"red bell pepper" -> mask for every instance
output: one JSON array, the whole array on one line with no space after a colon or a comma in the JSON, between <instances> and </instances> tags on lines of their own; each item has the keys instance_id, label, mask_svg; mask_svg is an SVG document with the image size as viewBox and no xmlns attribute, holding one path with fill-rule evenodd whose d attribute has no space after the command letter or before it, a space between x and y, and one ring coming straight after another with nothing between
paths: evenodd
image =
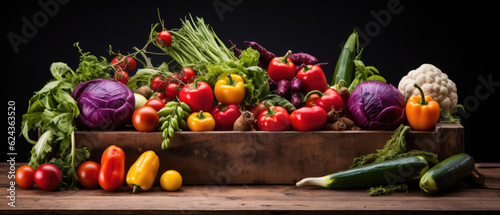
<instances>
[{"instance_id":1,"label":"red bell pepper","mask_svg":"<svg viewBox=\"0 0 500 215\"><path fill-rule=\"evenodd\" d=\"M296 130L303 131L309 131L316 130L322 127L326 123L327 119L327 114L323 108L319 106L314 106L310 107L304 107L297 109L290 114L290 118L292 127Z\"/></svg>"},{"instance_id":2,"label":"red bell pepper","mask_svg":"<svg viewBox=\"0 0 500 215\"><path fill-rule=\"evenodd\" d=\"M218 105L213 108L212 108L211 112L210 112L214 119L216 124L215 125L215 130L233 130L233 126L235 121L240 117L241 113L238 106L235 104L229 104L227 105Z\"/></svg>"},{"instance_id":3,"label":"red bell pepper","mask_svg":"<svg viewBox=\"0 0 500 215\"><path fill-rule=\"evenodd\" d=\"M188 104L192 111L193 112L198 112L202 110L209 113L212 108L214 99L213 92L209 84L205 82L198 81L198 82L189 84L183 87L179 95L179 100L184 103Z\"/></svg>"},{"instance_id":4,"label":"red bell pepper","mask_svg":"<svg viewBox=\"0 0 500 215\"><path fill-rule=\"evenodd\" d=\"M306 106L310 107L318 105L322 107L327 113L335 108L336 112L344 108L344 103L342 98L338 92L334 89L333 88L329 88L323 93L317 90L310 91L305 97L306 102Z\"/></svg>"},{"instance_id":5,"label":"red bell pepper","mask_svg":"<svg viewBox=\"0 0 500 215\"><path fill-rule=\"evenodd\" d=\"M323 92L328 89L326 77L322 69L317 65L305 65L298 73L297 71L296 77L303 82L302 92L306 94L311 91L316 90Z\"/></svg>"},{"instance_id":6,"label":"red bell pepper","mask_svg":"<svg viewBox=\"0 0 500 215\"><path fill-rule=\"evenodd\" d=\"M272 59L268 67L268 74L270 78L271 79L276 82L278 82L283 79L290 80L295 77L296 71L295 65L294 64L290 58L287 57L293 52L289 50L284 57L276 57Z\"/></svg>"},{"instance_id":7,"label":"red bell pepper","mask_svg":"<svg viewBox=\"0 0 500 215\"><path fill-rule=\"evenodd\" d=\"M99 173L98 180L99 184L104 190L109 191L113 191L118 189L123 183L125 175L125 156L124 152L121 148L114 145L111 145L104 151L101 160L101 167Z\"/></svg>"},{"instance_id":8,"label":"red bell pepper","mask_svg":"<svg viewBox=\"0 0 500 215\"><path fill-rule=\"evenodd\" d=\"M276 106L271 109L266 103L264 103L266 110L261 113L258 119L258 126L260 130L265 131L285 131L290 130L291 120L290 122L290 117L286 109L280 106Z\"/></svg>"}]
</instances>

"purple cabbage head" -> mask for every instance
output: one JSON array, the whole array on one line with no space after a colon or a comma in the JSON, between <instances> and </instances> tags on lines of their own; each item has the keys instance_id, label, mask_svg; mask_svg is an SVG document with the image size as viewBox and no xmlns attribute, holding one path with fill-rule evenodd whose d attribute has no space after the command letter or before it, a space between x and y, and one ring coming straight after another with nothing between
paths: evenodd
<instances>
[{"instance_id":1,"label":"purple cabbage head","mask_svg":"<svg viewBox=\"0 0 500 215\"><path fill-rule=\"evenodd\" d=\"M356 124L365 129L378 130L395 129L400 125L405 122L406 118L405 110L406 102L399 90L392 85L377 81L365 81L358 85L352 92L348 101L349 110Z\"/></svg>"},{"instance_id":2,"label":"purple cabbage head","mask_svg":"<svg viewBox=\"0 0 500 215\"><path fill-rule=\"evenodd\" d=\"M118 129L126 125L131 120L135 107L135 99L132 91L122 83L114 80L106 79L96 79L82 83L76 87L72 94L72 96L77 102L80 113L76 121L77 127L81 129L91 130L95 129L102 130L113 130Z\"/></svg>"}]
</instances>

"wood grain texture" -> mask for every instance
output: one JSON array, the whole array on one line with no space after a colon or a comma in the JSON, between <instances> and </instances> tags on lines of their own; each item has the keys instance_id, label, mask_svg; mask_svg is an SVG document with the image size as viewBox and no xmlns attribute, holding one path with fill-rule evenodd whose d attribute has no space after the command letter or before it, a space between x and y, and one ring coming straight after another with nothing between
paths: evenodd
<instances>
[{"instance_id":1,"label":"wood grain texture","mask_svg":"<svg viewBox=\"0 0 500 215\"><path fill-rule=\"evenodd\" d=\"M411 189L408 193L398 192L388 196L370 197L366 190L331 190L315 187L297 187L289 185L188 185L175 192L165 192L157 185L149 191L132 194L130 188L123 186L116 192L108 192L101 189L84 189L76 191L56 191L48 192L38 189L23 189L16 186L16 209L6 205L7 186L10 181L5 177L0 177L0 195L5 197L0 206L0 214L23 214L27 213L48 214L66 214L70 213L83 214L381 214L475 214L479 212L494 214L500 213L500 170L498 164L482 165L487 167L479 169L487 178L484 187L472 187L463 183L455 189L438 195L430 195L422 192L417 188ZM6 172L8 168L8 163L0 163L0 172Z\"/></svg>"},{"instance_id":2,"label":"wood grain texture","mask_svg":"<svg viewBox=\"0 0 500 215\"><path fill-rule=\"evenodd\" d=\"M324 131L302 132L293 131L283 132L242 132L224 131L202 132L176 132L170 146L167 150L161 150L162 137L160 132L115 131L111 132L93 131L77 131L75 135L77 147L87 146L91 154L90 159L100 163L101 154L108 146L113 144L122 148L126 153L126 168L128 169L145 150L154 150L160 158L160 173L170 169L178 170L183 176L185 184L201 185L212 184L220 185L235 184L293 184L304 177L315 176L321 176L346 169L352 164L353 158L370 153L374 153L377 149L382 148L392 135L394 131ZM406 137L408 150L416 149L438 153L440 159L444 159L452 155L463 152L463 127L458 124L440 124L432 131L421 132L413 131L409 132Z\"/></svg>"}]
</instances>

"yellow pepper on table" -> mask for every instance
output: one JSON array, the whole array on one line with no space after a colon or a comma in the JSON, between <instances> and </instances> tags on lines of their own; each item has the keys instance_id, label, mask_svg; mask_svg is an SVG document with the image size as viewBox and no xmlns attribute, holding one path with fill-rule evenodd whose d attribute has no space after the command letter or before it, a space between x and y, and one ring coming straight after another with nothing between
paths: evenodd
<instances>
[{"instance_id":1,"label":"yellow pepper on table","mask_svg":"<svg viewBox=\"0 0 500 215\"><path fill-rule=\"evenodd\" d=\"M158 171L159 165L159 159L155 152L150 150L143 153L131 167L127 174L126 181L129 187L133 188L133 193L136 193L136 191L139 187L142 190L149 190L152 186L155 180Z\"/></svg>"},{"instance_id":2,"label":"yellow pepper on table","mask_svg":"<svg viewBox=\"0 0 500 215\"><path fill-rule=\"evenodd\" d=\"M199 112L195 112L190 115L187 120L187 124L190 130L193 131L210 131L214 130L215 126L215 121L213 117L210 113L201 111Z\"/></svg>"},{"instance_id":3,"label":"yellow pepper on table","mask_svg":"<svg viewBox=\"0 0 500 215\"><path fill-rule=\"evenodd\" d=\"M431 96L424 96L423 90L415 82L414 86L420 91L420 95L414 95L409 98L406 107L406 111L407 119L411 127L415 130L423 131L432 129L438 121L440 116L440 108L438 103L433 100Z\"/></svg>"},{"instance_id":4,"label":"yellow pepper on table","mask_svg":"<svg viewBox=\"0 0 500 215\"><path fill-rule=\"evenodd\" d=\"M246 94L246 90L244 84L243 78L236 74L228 74L227 76L218 80L215 85L214 89L214 93L217 101L223 104L238 104L242 103L244 99Z\"/></svg>"}]
</instances>

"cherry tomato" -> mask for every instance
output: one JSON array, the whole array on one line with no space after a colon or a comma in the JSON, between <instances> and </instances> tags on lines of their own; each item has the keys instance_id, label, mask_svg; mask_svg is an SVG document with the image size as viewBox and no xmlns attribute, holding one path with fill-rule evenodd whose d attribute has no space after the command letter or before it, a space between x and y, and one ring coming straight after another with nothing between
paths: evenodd
<instances>
[{"instance_id":1,"label":"cherry tomato","mask_svg":"<svg viewBox=\"0 0 500 215\"><path fill-rule=\"evenodd\" d=\"M181 79L184 84L192 83L193 81L196 77L196 73L190 68L183 68L180 73L182 79Z\"/></svg>"},{"instance_id":2,"label":"cherry tomato","mask_svg":"<svg viewBox=\"0 0 500 215\"><path fill-rule=\"evenodd\" d=\"M148 100L145 105L145 106L149 106L154 108L157 112L158 111L164 107L165 105L164 101L163 101L159 99L154 98L149 100Z\"/></svg>"},{"instance_id":3,"label":"cherry tomato","mask_svg":"<svg viewBox=\"0 0 500 215\"><path fill-rule=\"evenodd\" d=\"M171 44L172 40L172 38L171 34L167 31L161 31L158 36L157 41L162 47L165 47Z\"/></svg>"},{"instance_id":4,"label":"cherry tomato","mask_svg":"<svg viewBox=\"0 0 500 215\"><path fill-rule=\"evenodd\" d=\"M79 183L84 187L87 188L94 188L98 186L99 185L98 180L99 173L100 169L100 165L97 163L93 161L87 161L81 164L80 164L78 168L76 173L78 178Z\"/></svg>"},{"instance_id":5,"label":"cherry tomato","mask_svg":"<svg viewBox=\"0 0 500 215\"><path fill-rule=\"evenodd\" d=\"M311 107L311 106L315 106L317 101L321 98L320 97L318 94L311 94L306 102L306 106Z\"/></svg>"},{"instance_id":6,"label":"cherry tomato","mask_svg":"<svg viewBox=\"0 0 500 215\"><path fill-rule=\"evenodd\" d=\"M34 179L34 175L35 169L28 165L24 165L20 167L17 169L15 177L16 182L20 187L25 188L32 188L35 183Z\"/></svg>"},{"instance_id":7,"label":"cherry tomato","mask_svg":"<svg viewBox=\"0 0 500 215\"><path fill-rule=\"evenodd\" d=\"M59 168L55 165L53 164L48 163L40 165L35 171L34 174L34 180L37 186L44 190L48 191L56 189L60 184L62 180L62 173Z\"/></svg>"},{"instance_id":8,"label":"cherry tomato","mask_svg":"<svg viewBox=\"0 0 500 215\"><path fill-rule=\"evenodd\" d=\"M167 82L160 76L155 76L152 80L151 85L151 89L157 92L164 92L165 88L166 88Z\"/></svg>"},{"instance_id":9,"label":"cherry tomato","mask_svg":"<svg viewBox=\"0 0 500 215\"><path fill-rule=\"evenodd\" d=\"M166 96L164 92L157 92L155 96L157 96L155 97L161 100L163 100L167 97Z\"/></svg>"},{"instance_id":10,"label":"cherry tomato","mask_svg":"<svg viewBox=\"0 0 500 215\"><path fill-rule=\"evenodd\" d=\"M116 80L117 80L122 83L126 85L129 79L129 76L127 72L122 70L115 73L114 78Z\"/></svg>"},{"instance_id":11,"label":"cherry tomato","mask_svg":"<svg viewBox=\"0 0 500 215\"><path fill-rule=\"evenodd\" d=\"M154 131L157 127L159 123L159 116L154 108L149 106L143 106L134 111L133 115L132 120L133 125L136 130L142 132L147 132Z\"/></svg>"},{"instance_id":12,"label":"cherry tomato","mask_svg":"<svg viewBox=\"0 0 500 215\"><path fill-rule=\"evenodd\" d=\"M173 99L174 99L179 95L180 91L179 83L177 82L172 82L168 84L165 90L165 92L166 98Z\"/></svg>"},{"instance_id":13,"label":"cherry tomato","mask_svg":"<svg viewBox=\"0 0 500 215\"><path fill-rule=\"evenodd\" d=\"M165 172L161 175L160 182L162 188L168 191L173 191L177 190L181 187L182 183L182 177L177 171L173 170L169 170Z\"/></svg>"},{"instance_id":14,"label":"cherry tomato","mask_svg":"<svg viewBox=\"0 0 500 215\"><path fill-rule=\"evenodd\" d=\"M182 76L179 74L173 74L166 79L168 83L176 82L177 83L182 82Z\"/></svg>"},{"instance_id":15,"label":"cherry tomato","mask_svg":"<svg viewBox=\"0 0 500 215\"><path fill-rule=\"evenodd\" d=\"M116 63L118 63L122 58L120 58L117 56L111 61L111 65L117 64L115 65L116 70L125 70L127 71L132 70L136 68L136 62L134 58L130 57L126 57L126 60L118 64Z\"/></svg>"}]
</instances>

